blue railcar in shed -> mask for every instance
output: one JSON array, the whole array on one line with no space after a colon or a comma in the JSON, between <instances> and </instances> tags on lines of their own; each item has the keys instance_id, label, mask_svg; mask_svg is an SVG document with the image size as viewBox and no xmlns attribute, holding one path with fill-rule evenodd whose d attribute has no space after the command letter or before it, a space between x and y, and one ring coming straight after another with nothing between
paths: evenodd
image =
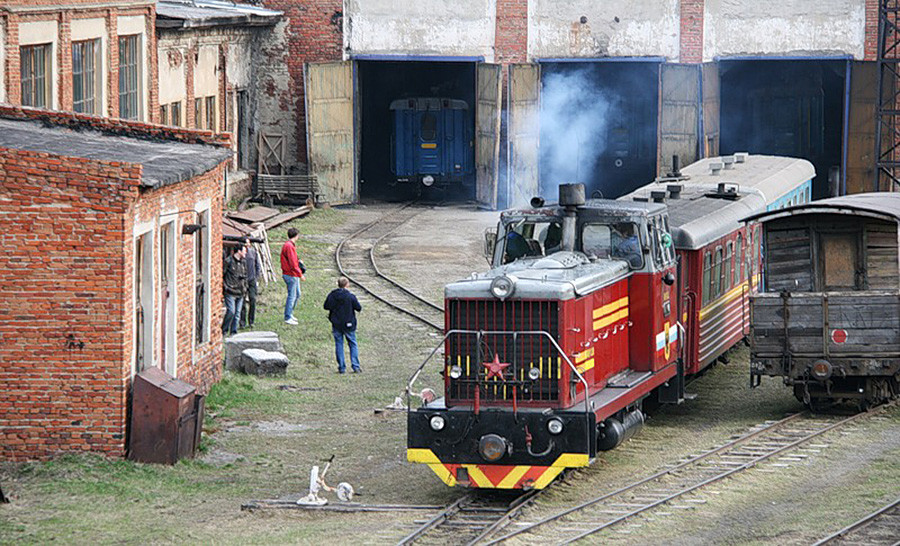
<instances>
[{"instance_id":1,"label":"blue railcar in shed","mask_svg":"<svg viewBox=\"0 0 900 546\"><path fill-rule=\"evenodd\" d=\"M392 157L391 169L398 183L420 183L426 186L438 185L462 184L473 175L473 120L467 103L461 100L445 98L410 98L394 100L390 105L393 121L391 148Z\"/></svg>"}]
</instances>

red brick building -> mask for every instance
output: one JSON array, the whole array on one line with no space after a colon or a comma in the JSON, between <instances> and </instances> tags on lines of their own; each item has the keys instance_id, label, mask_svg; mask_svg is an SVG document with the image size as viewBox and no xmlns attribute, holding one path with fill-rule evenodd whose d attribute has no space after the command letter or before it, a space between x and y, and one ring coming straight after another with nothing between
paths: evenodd
<instances>
[{"instance_id":1,"label":"red brick building","mask_svg":"<svg viewBox=\"0 0 900 546\"><path fill-rule=\"evenodd\" d=\"M62 3L43 0L3 0L0 4L0 100L11 104L154 122L158 119L155 19L155 1L117 1L100 3L93 0L72 0Z\"/></svg>"},{"instance_id":2,"label":"red brick building","mask_svg":"<svg viewBox=\"0 0 900 546\"><path fill-rule=\"evenodd\" d=\"M121 457L127 447L126 424L128 392L134 374L154 365L206 392L221 374L221 223L224 168L232 156L227 136L47 111L0 106L0 283L4 288L0 308L0 461L45 458L60 452L91 451Z\"/></svg>"}]
</instances>

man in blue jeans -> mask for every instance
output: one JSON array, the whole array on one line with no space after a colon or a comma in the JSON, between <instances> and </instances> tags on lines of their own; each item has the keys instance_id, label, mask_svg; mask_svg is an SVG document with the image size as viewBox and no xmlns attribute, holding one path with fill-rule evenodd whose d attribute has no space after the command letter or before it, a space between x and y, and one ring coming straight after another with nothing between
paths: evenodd
<instances>
[{"instance_id":1,"label":"man in blue jeans","mask_svg":"<svg viewBox=\"0 0 900 546\"><path fill-rule=\"evenodd\" d=\"M247 272L244 260L246 248L243 240L230 256L225 259L223 270L223 288L226 311L222 326L223 334L228 335L237 333L243 300L247 292Z\"/></svg>"},{"instance_id":2,"label":"man in blue jeans","mask_svg":"<svg viewBox=\"0 0 900 546\"><path fill-rule=\"evenodd\" d=\"M299 236L298 230L292 227L287 231L288 239L284 244L282 248L280 258L283 274L283 278L287 288L287 297L285 305L284 316L285 323L292 325L297 325L298 321L293 315L293 311L300 298L301 293L300 288L300 281L305 279L305 268L302 262L299 258L296 248L296 242Z\"/></svg>"},{"instance_id":3,"label":"man in blue jeans","mask_svg":"<svg viewBox=\"0 0 900 546\"><path fill-rule=\"evenodd\" d=\"M357 325L356 312L362 309L357 297L348 290L349 280L343 276L338 279L338 288L329 293L322 307L329 311L329 319L332 325L332 331L335 342L335 353L338 365L338 373L345 373L345 363L343 345L344 337L348 341L350 353L351 365L353 373L361 373L358 355L358 347L355 333Z\"/></svg>"}]
</instances>

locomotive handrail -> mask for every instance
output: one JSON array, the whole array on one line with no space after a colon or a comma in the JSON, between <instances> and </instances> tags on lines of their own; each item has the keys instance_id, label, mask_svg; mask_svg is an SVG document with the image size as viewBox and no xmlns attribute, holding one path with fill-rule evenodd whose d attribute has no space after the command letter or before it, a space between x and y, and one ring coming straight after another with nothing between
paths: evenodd
<instances>
[{"instance_id":1,"label":"locomotive handrail","mask_svg":"<svg viewBox=\"0 0 900 546\"><path fill-rule=\"evenodd\" d=\"M412 408L410 403L412 386L424 368L450 336L454 334L474 334L480 338L485 335L539 335L548 338L558 352L565 360L569 367L584 387L584 404L587 423L586 429L587 437L587 446L590 450L590 413L589 388L588 383L556 341L548 332L540 330L534 331L498 331L476 330L462 330L454 329L446 332L441 340L424 361L410 377L406 387L406 410L408 414Z\"/></svg>"}]
</instances>

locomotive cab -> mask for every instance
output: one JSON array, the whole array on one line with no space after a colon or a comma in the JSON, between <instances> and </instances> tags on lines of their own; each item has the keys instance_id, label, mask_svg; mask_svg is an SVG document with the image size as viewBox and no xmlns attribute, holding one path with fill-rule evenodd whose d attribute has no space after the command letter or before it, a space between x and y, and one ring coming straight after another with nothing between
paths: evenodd
<instances>
[{"instance_id":1,"label":"locomotive cab","mask_svg":"<svg viewBox=\"0 0 900 546\"><path fill-rule=\"evenodd\" d=\"M677 298L674 293L675 253L666 228L666 206L654 203L631 203L607 200L583 200L583 188L562 187L560 204L502 213L493 247L493 269L445 287L445 330L442 378L445 396L408 413L408 460L428 464L447 484L499 488L542 488L567 467L587 466L599 451L614 448L639 431L643 423L642 400L678 375Z\"/></svg>"}]
</instances>

